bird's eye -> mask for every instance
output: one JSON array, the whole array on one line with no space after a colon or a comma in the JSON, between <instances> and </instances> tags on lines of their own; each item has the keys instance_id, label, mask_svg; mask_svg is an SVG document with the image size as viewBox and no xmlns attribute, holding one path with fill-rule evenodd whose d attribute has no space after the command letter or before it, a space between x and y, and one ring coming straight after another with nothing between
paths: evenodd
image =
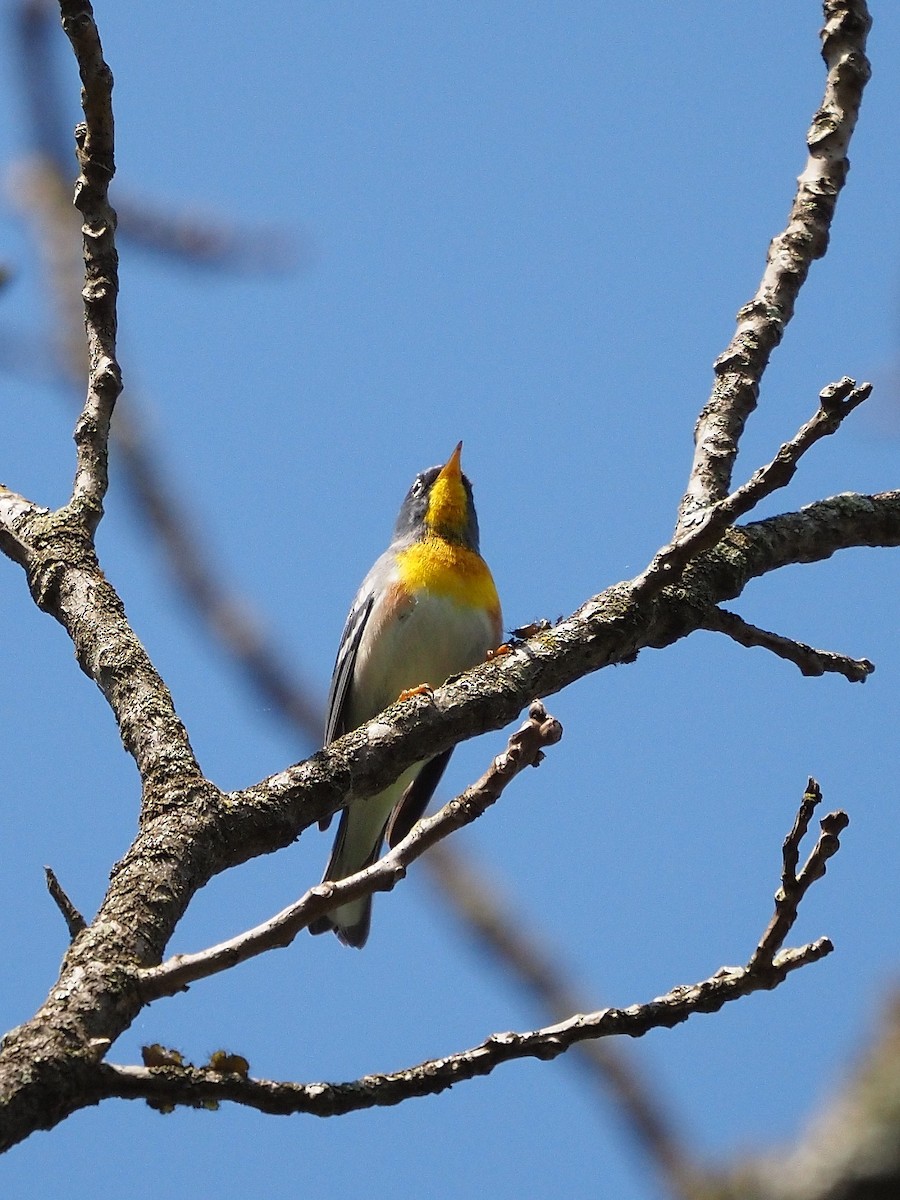
<instances>
[{"instance_id":1,"label":"bird's eye","mask_svg":"<svg viewBox=\"0 0 900 1200\"><path fill-rule=\"evenodd\" d=\"M424 476L418 475L415 480L412 487L412 491L414 495L420 495L424 488Z\"/></svg>"}]
</instances>

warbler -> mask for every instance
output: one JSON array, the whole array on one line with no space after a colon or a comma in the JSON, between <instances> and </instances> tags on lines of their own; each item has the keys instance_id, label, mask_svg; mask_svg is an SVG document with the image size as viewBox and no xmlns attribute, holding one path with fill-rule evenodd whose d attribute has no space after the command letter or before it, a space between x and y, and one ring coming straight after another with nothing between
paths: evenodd
<instances>
[{"instance_id":1,"label":"warbler","mask_svg":"<svg viewBox=\"0 0 900 1200\"><path fill-rule=\"evenodd\" d=\"M501 642L502 624L500 603L491 572L479 553L479 532L471 485L461 469L461 441L445 464L428 469L416 477L401 506L390 545L372 567L359 589L344 627L331 680L324 745L369 721L408 691L439 686L450 676L481 662ZM406 770L394 783L377 795L353 802L342 810L338 830L323 880L339 881L377 861L385 838L392 847L407 834L424 813L450 758L452 748ZM343 944L361 948L369 935L372 896L339 906L309 926L313 934L332 929ZM324 830L330 822L330 817L319 824Z\"/></svg>"}]
</instances>

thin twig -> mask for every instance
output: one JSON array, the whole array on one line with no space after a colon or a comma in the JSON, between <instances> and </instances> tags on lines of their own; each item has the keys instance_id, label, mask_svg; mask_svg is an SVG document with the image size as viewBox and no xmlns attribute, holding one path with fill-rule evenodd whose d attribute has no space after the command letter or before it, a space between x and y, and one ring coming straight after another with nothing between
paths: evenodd
<instances>
[{"instance_id":1,"label":"thin twig","mask_svg":"<svg viewBox=\"0 0 900 1200\"><path fill-rule=\"evenodd\" d=\"M190 983L220 972L269 950L288 946L302 929L336 907L377 891L391 890L405 874L407 867L437 841L481 816L497 800L509 783L527 766L537 766L543 757L543 748L556 743L563 733L560 725L537 700L531 705L528 718L510 738L505 752L495 758L487 772L458 797L444 805L434 816L421 820L399 844L371 866L338 882L326 882L308 890L300 899L260 925L222 943L191 955L178 955L158 966L140 971L140 990L146 1001L178 992Z\"/></svg>"},{"instance_id":2,"label":"thin twig","mask_svg":"<svg viewBox=\"0 0 900 1200\"><path fill-rule=\"evenodd\" d=\"M820 391L818 409L791 440L781 445L773 459L755 472L748 481L701 513L695 513L683 532L655 554L651 562L631 584L633 596L647 598L676 583L687 565L701 552L713 546L727 529L764 499L790 482L803 455L819 440L836 432L845 418L871 395L871 383L856 384L850 377L844 377Z\"/></svg>"},{"instance_id":3,"label":"thin twig","mask_svg":"<svg viewBox=\"0 0 900 1200\"><path fill-rule=\"evenodd\" d=\"M822 793L816 780L810 777L793 826L784 843L781 885L775 895L775 912L748 964L748 970L768 969L796 920L799 906L810 886L825 875L827 860L837 853L840 845L840 834L849 826L849 819L845 812L836 811L821 819L819 837L802 870L797 872L801 843L807 832L815 809L821 801Z\"/></svg>"},{"instance_id":4,"label":"thin twig","mask_svg":"<svg viewBox=\"0 0 900 1200\"><path fill-rule=\"evenodd\" d=\"M760 382L771 354L781 340L813 261L825 254L835 208L849 169L847 150L857 121L862 94L871 72L864 52L871 20L864 0L826 0L821 52L828 68L823 99L807 136L808 162L802 172L785 230L770 243L766 267L756 296L739 311L737 328L731 342L715 363L716 382L695 427L695 455L686 492L681 502L675 536L684 534L697 513L728 494L739 441L746 422L757 403Z\"/></svg>"},{"instance_id":5,"label":"thin twig","mask_svg":"<svg viewBox=\"0 0 900 1200\"><path fill-rule=\"evenodd\" d=\"M805 677L819 677L826 673L841 674L851 682L864 682L875 671L875 665L868 659L856 659L832 652L814 648L806 644L760 628L747 622L735 613L717 606L708 611L703 621L703 627L711 631L724 633L739 644L747 648L760 647L797 666Z\"/></svg>"},{"instance_id":6,"label":"thin twig","mask_svg":"<svg viewBox=\"0 0 900 1200\"><path fill-rule=\"evenodd\" d=\"M476 1047L388 1075L369 1075L350 1084L294 1084L227 1076L175 1064L151 1069L100 1063L97 1069L96 1097L142 1098L157 1104L208 1107L211 1101L231 1100L270 1113L308 1113L324 1117L397 1103L418 1096L435 1094L460 1081L489 1073L501 1063L527 1057L549 1060L584 1041L613 1036L641 1036L652 1028L671 1028L696 1013L718 1011L724 1004L757 991L777 987L791 971L827 956L834 948L826 937L796 949L781 949L785 936L796 920L799 905L812 883L824 876L827 859L839 850L839 834L848 822L844 813L834 813L822 820L822 833L802 870L798 874L799 848L822 792L810 778L795 821L782 849L782 885L776 896L776 911L746 967L723 967L701 983L678 987L651 1002L623 1009L609 1008L571 1017L533 1032L493 1034ZM479 809L492 802L471 794L483 787L499 793L510 777L541 756L540 746L559 737L558 726L535 701L530 718L484 778L460 799ZM169 993L212 969L225 969L216 962L223 948L215 947L196 956L181 956L140 974L146 999ZM412 860L414 842L441 837L440 824L461 818L446 815L456 801L428 821L422 822L392 853L353 880L360 881L394 857ZM332 885L317 889L329 907L338 896L343 903L364 893L359 881L346 886ZM232 942L236 954L241 939L269 937L262 926ZM513 745L517 738L525 739L528 748ZM683 1163L687 1187L689 1165ZM499 771L505 778L490 780Z\"/></svg>"},{"instance_id":7,"label":"thin twig","mask_svg":"<svg viewBox=\"0 0 900 1200\"><path fill-rule=\"evenodd\" d=\"M387 1075L370 1074L349 1084L296 1084L218 1075L208 1070L140 1067L98 1063L91 1091L96 1099L115 1097L205 1107L212 1101L230 1100L272 1114L306 1113L326 1118L380 1106L391 1106L415 1097L438 1094L462 1081L489 1074L502 1063L529 1058L550 1061L584 1040L616 1036L640 1037L652 1029L674 1027L697 1013L714 1013L728 1003L758 991L777 987L791 972L825 957L834 949L826 937L796 949L781 950L768 965L751 971L747 968L726 968L700 983L677 987L648 1003L623 1009L609 1008L582 1015L530 1032L494 1033L475 1047Z\"/></svg>"},{"instance_id":8,"label":"thin twig","mask_svg":"<svg viewBox=\"0 0 900 1200\"><path fill-rule=\"evenodd\" d=\"M770 462L756 471L751 478L714 507L721 514L725 514L733 521L750 511L764 498L787 485L795 475L800 458L818 441L835 433L845 418L871 396L872 384L867 382L858 385L848 375L828 385L819 392L819 408L790 441L783 444Z\"/></svg>"},{"instance_id":9,"label":"thin twig","mask_svg":"<svg viewBox=\"0 0 900 1200\"><path fill-rule=\"evenodd\" d=\"M87 926L87 923L63 889L51 867L44 867L47 886L50 894L60 911L66 923L70 937L73 941Z\"/></svg>"},{"instance_id":10,"label":"thin twig","mask_svg":"<svg viewBox=\"0 0 900 1200\"><path fill-rule=\"evenodd\" d=\"M76 128L77 154L80 172L75 188L75 204L84 218L82 224L85 276L83 292L86 332L90 367L87 397L74 431L77 453L77 464L71 504L92 533L101 519L108 482L108 441L111 416L122 385L116 354L118 275L118 257L115 245L116 215L108 200L108 188L115 172L112 100L113 76L103 57L102 47L89 0L59 0L63 26L75 53L82 82L82 105L86 121Z\"/></svg>"}]
</instances>

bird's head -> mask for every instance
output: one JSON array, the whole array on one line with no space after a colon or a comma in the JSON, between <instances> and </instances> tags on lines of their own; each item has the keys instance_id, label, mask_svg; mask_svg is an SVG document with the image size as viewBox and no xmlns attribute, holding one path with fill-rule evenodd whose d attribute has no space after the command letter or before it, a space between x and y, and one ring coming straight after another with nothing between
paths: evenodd
<instances>
[{"instance_id":1,"label":"bird's head","mask_svg":"<svg viewBox=\"0 0 900 1200\"><path fill-rule=\"evenodd\" d=\"M432 536L463 545L477 553L479 545L478 525L471 484L461 469L462 442L459 442L445 465L430 468L416 477L401 507L395 529L395 537L419 540Z\"/></svg>"}]
</instances>

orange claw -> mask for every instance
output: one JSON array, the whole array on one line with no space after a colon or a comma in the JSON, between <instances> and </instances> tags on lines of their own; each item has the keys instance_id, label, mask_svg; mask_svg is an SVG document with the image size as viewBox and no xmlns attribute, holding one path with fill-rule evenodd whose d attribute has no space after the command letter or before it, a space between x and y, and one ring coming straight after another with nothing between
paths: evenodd
<instances>
[{"instance_id":1,"label":"orange claw","mask_svg":"<svg viewBox=\"0 0 900 1200\"><path fill-rule=\"evenodd\" d=\"M486 654L486 661L491 661L496 658L503 656L512 652L512 648L508 643L504 643L494 649L489 649Z\"/></svg>"},{"instance_id":2,"label":"orange claw","mask_svg":"<svg viewBox=\"0 0 900 1200\"><path fill-rule=\"evenodd\" d=\"M402 691L398 698L398 702L402 702L414 697L422 695L429 695L433 694L433 689L427 684L423 683L415 687Z\"/></svg>"}]
</instances>

